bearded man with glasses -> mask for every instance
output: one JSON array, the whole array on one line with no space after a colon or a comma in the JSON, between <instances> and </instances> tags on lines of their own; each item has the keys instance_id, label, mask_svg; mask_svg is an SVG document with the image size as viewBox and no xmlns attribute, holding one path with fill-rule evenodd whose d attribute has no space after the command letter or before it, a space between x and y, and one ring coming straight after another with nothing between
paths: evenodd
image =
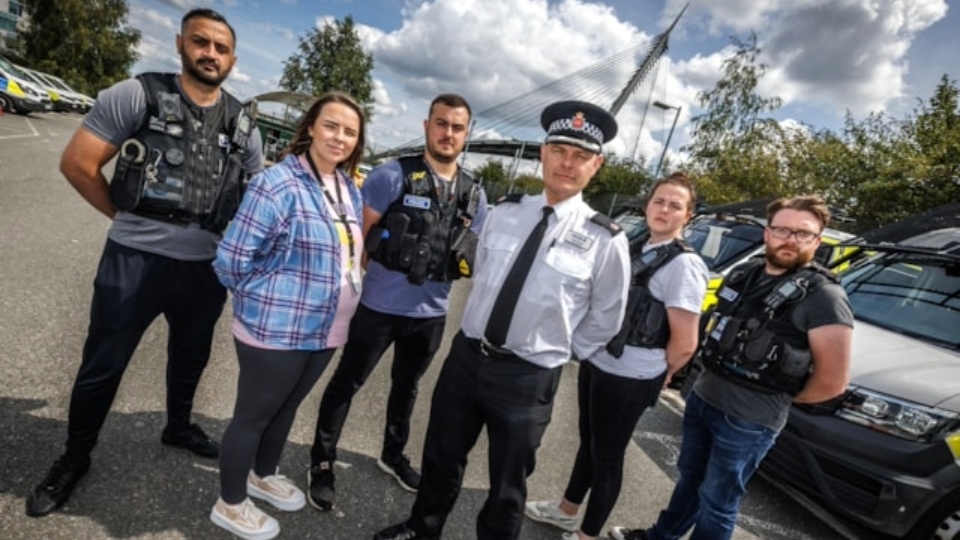
<instances>
[{"instance_id":1,"label":"bearded man with glasses","mask_svg":"<svg viewBox=\"0 0 960 540\"><path fill-rule=\"evenodd\" d=\"M763 260L746 263L732 270L718 290L718 306L707 319L699 357L706 368L688 396L683 421L681 451L678 459L679 479L666 509L650 529L613 528L610 535L617 540L676 540L693 529L690 540L724 540L732 537L740 501L748 482L785 425L791 403L818 403L842 394L848 383L853 314L845 292L831 273L813 262L821 233L830 220L829 211L822 198L815 196L776 199L767 208L768 226L764 232L765 254Z\"/></svg>"}]
</instances>

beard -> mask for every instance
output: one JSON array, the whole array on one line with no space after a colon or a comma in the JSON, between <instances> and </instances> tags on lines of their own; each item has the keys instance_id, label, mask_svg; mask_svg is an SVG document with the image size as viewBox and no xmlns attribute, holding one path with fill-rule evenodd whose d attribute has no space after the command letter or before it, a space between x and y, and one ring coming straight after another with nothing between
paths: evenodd
<instances>
[{"instance_id":1,"label":"beard","mask_svg":"<svg viewBox=\"0 0 960 540\"><path fill-rule=\"evenodd\" d=\"M768 264L774 267L790 272L794 271L808 264L814 258L814 250L809 250L797 249L795 254L780 253L786 249L784 247L776 248L767 245L765 249L765 259Z\"/></svg>"},{"instance_id":2,"label":"beard","mask_svg":"<svg viewBox=\"0 0 960 540\"><path fill-rule=\"evenodd\" d=\"M434 146L431 142L427 141L426 148L427 153L435 160L441 163L450 163L455 162L461 151L455 150L450 153L445 153Z\"/></svg>"},{"instance_id":3,"label":"beard","mask_svg":"<svg viewBox=\"0 0 960 540\"><path fill-rule=\"evenodd\" d=\"M214 61L201 59L193 61L185 54L181 51L181 56L183 71L199 82L212 87L219 87L228 76L231 69L228 69L224 72L220 72L220 68ZM213 65L218 69L215 74L206 71L201 67L205 64L209 64Z\"/></svg>"}]
</instances>

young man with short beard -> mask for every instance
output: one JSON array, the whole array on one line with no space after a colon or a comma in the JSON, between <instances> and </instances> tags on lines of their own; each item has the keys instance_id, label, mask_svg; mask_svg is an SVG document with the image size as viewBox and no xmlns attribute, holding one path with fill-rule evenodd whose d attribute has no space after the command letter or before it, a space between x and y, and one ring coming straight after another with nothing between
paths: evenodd
<instances>
[{"instance_id":1,"label":"young man with short beard","mask_svg":"<svg viewBox=\"0 0 960 540\"><path fill-rule=\"evenodd\" d=\"M700 356L706 369L697 380L687 400L683 422L681 451L678 459L679 479L668 505L652 528L631 530L615 526L610 533L616 540L677 540L693 529L690 540L723 540L732 537L741 498L750 479L786 423L791 403L818 403L842 394L848 384L853 312L843 288L829 272L812 261L823 230L829 222L829 209L819 196L775 199L767 208L768 221L764 236L766 251L764 259L739 266L728 275L718 291L719 304L709 318Z\"/></svg>"},{"instance_id":2,"label":"young man with short beard","mask_svg":"<svg viewBox=\"0 0 960 540\"><path fill-rule=\"evenodd\" d=\"M182 73L145 73L104 90L61 156L60 171L87 202L112 221L95 280L88 334L70 402L66 450L26 500L26 514L43 517L66 503L77 483L89 470L91 454L129 362L147 328L161 313L168 323L167 424L161 435L162 444L183 448L205 458L217 458L219 445L190 420L196 388L210 355L214 330L227 295L211 267L221 235L239 200L240 169L253 173L263 169L260 133L239 121L243 105L220 87L236 63L234 30L218 12L199 8L184 14L175 47L182 60ZM119 154L110 184L102 169ZM234 182L225 181L235 171Z\"/></svg>"}]
</instances>

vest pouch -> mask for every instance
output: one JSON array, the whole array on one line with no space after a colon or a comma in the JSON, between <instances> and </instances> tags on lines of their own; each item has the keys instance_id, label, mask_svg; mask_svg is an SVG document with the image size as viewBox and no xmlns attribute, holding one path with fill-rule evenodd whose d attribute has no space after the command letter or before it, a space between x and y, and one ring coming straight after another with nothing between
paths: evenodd
<instances>
[{"instance_id":1,"label":"vest pouch","mask_svg":"<svg viewBox=\"0 0 960 540\"><path fill-rule=\"evenodd\" d=\"M410 268L412 264L417 246L417 236L412 234L404 234L401 240L398 256L398 263L399 267L405 270Z\"/></svg>"},{"instance_id":2,"label":"vest pouch","mask_svg":"<svg viewBox=\"0 0 960 540\"><path fill-rule=\"evenodd\" d=\"M661 340L665 325L668 324L666 320L667 315L665 307L662 303L654 301L649 301L645 303L645 308L641 311L638 324L636 327L636 335L641 346L650 347L656 345Z\"/></svg>"},{"instance_id":3,"label":"vest pouch","mask_svg":"<svg viewBox=\"0 0 960 540\"><path fill-rule=\"evenodd\" d=\"M410 220L409 216L399 213L389 213L386 219L386 228L387 232L386 241L382 254L385 260L392 264L398 258L406 232L410 224Z\"/></svg>"},{"instance_id":4,"label":"vest pouch","mask_svg":"<svg viewBox=\"0 0 960 540\"><path fill-rule=\"evenodd\" d=\"M710 335L717 335L718 351L721 354L728 354L733 351L737 343L740 332L746 321L742 319L729 317L721 319L717 326Z\"/></svg>"},{"instance_id":5,"label":"vest pouch","mask_svg":"<svg viewBox=\"0 0 960 540\"><path fill-rule=\"evenodd\" d=\"M812 358L809 349L799 349L794 347L789 344L784 344L782 356L780 360L780 371L785 375L789 377L803 377L808 374L812 362Z\"/></svg>"},{"instance_id":6,"label":"vest pouch","mask_svg":"<svg viewBox=\"0 0 960 540\"><path fill-rule=\"evenodd\" d=\"M775 360L775 358L769 358L771 351L771 346L775 336L772 332L763 330L757 335L746 342L741 355L742 360L747 363L756 364L771 360Z\"/></svg>"},{"instance_id":7,"label":"vest pouch","mask_svg":"<svg viewBox=\"0 0 960 540\"><path fill-rule=\"evenodd\" d=\"M378 226L373 226L369 231L367 236L364 241L365 248L368 254L373 254L378 251L386 234L386 229Z\"/></svg>"},{"instance_id":8,"label":"vest pouch","mask_svg":"<svg viewBox=\"0 0 960 540\"><path fill-rule=\"evenodd\" d=\"M422 241L415 244L411 260L410 269L408 275L408 279L411 283L419 285L425 281L429 269L429 265L431 257L430 245L426 241Z\"/></svg>"},{"instance_id":9,"label":"vest pouch","mask_svg":"<svg viewBox=\"0 0 960 540\"><path fill-rule=\"evenodd\" d=\"M624 351L625 346L634 329L637 320L634 316L637 310L637 306L643 294L643 290L636 287L630 287L628 291L628 298L626 307L624 320L618 333L606 346L607 352L616 358L620 358Z\"/></svg>"},{"instance_id":10,"label":"vest pouch","mask_svg":"<svg viewBox=\"0 0 960 540\"><path fill-rule=\"evenodd\" d=\"M125 211L131 211L139 204L144 185L145 171L145 164L142 159L138 160L132 156L121 154L117 160L112 181L109 186L109 194L112 205L118 210Z\"/></svg>"}]
</instances>

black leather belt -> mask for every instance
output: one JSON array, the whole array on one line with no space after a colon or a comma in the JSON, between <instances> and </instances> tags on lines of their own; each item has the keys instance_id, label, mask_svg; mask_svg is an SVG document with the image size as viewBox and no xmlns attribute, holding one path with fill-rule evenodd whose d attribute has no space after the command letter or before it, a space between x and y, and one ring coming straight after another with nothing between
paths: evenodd
<instances>
[{"instance_id":1,"label":"black leather belt","mask_svg":"<svg viewBox=\"0 0 960 540\"><path fill-rule=\"evenodd\" d=\"M484 356L500 360L524 361L518 356L510 350L492 345L485 339L481 339L465 338L469 343Z\"/></svg>"}]
</instances>

